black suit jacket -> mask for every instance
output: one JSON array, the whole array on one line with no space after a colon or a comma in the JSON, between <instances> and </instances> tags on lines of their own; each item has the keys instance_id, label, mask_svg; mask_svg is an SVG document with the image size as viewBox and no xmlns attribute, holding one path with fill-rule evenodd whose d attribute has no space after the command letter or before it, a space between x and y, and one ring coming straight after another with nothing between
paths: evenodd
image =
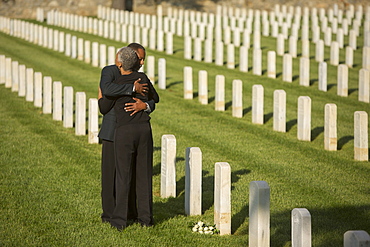
<instances>
[{"instance_id":1,"label":"black suit jacket","mask_svg":"<svg viewBox=\"0 0 370 247\"><path fill-rule=\"evenodd\" d=\"M103 96L117 97L123 95L133 95L133 84L124 84L120 85L112 82L115 80L121 75L119 70L116 65L110 65L104 67L101 72L100 87L102 91ZM114 141L114 134L116 123L116 118L115 113L113 107L109 112L103 115L103 119L100 131L98 136L102 139L110 141ZM151 112L155 110L155 104L153 100L148 101Z\"/></svg>"}]
</instances>

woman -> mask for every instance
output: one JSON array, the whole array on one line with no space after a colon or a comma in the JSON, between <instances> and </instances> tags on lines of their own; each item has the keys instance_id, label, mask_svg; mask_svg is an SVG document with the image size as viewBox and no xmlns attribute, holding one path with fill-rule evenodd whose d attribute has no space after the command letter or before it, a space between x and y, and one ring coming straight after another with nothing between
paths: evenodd
<instances>
[{"instance_id":1,"label":"woman","mask_svg":"<svg viewBox=\"0 0 370 247\"><path fill-rule=\"evenodd\" d=\"M134 97L146 102L153 99L155 103L159 103L159 97L147 76L143 73L134 71L140 61L135 51L128 47L123 47L118 52L116 58L116 64L122 74L113 82L119 84L132 84L139 78L141 79L140 83L147 83L148 87L148 92L144 91L144 95L134 93L130 96L121 96L115 99L107 98L103 103L108 108L114 104L114 108L117 120L114 140L116 163L116 205L110 223L119 230L123 230L127 224L127 218L129 198L129 193L131 184L136 184L136 189L138 221L143 226L153 226L152 201L152 173L153 151L153 141L149 114L143 110L133 115L124 109L127 103L135 103ZM132 174L136 175L133 178Z\"/></svg>"}]
</instances>

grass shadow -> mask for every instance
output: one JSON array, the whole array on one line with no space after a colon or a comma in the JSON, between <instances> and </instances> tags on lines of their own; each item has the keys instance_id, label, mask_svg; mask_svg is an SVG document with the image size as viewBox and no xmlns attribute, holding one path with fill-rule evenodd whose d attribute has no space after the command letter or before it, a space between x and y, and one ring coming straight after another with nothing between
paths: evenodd
<instances>
[{"instance_id":1,"label":"grass shadow","mask_svg":"<svg viewBox=\"0 0 370 247\"><path fill-rule=\"evenodd\" d=\"M341 138L340 138L337 143L337 150L341 150L345 144L354 139L354 136L345 136Z\"/></svg>"},{"instance_id":2,"label":"grass shadow","mask_svg":"<svg viewBox=\"0 0 370 247\"><path fill-rule=\"evenodd\" d=\"M273 116L273 112L265 114L264 115L264 123L267 123Z\"/></svg>"},{"instance_id":3,"label":"grass shadow","mask_svg":"<svg viewBox=\"0 0 370 247\"><path fill-rule=\"evenodd\" d=\"M231 233L233 234L237 231L238 231L238 235L247 235L248 233L248 228L242 229L240 229L242 224L244 223L248 216L249 212L249 205L247 204L244 206L243 206L241 210L237 213L232 216L231 223Z\"/></svg>"},{"instance_id":4,"label":"grass shadow","mask_svg":"<svg viewBox=\"0 0 370 247\"><path fill-rule=\"evenodd\" d=\"M355 92L358 91L358 88L352 88L348 90L348 95L350 95Z\"/></svg>"},{"instance_id":5,"label":"grass shadow","mask_svg":"<svg viewBox=\"0 0 370 247\"><path fill-rule=\"evenodd\" d=\"M225 111L232 106L232 101L230 101L226 103L225 106Z\"/></svg>"},{"instance_id":6,"label":"grass shadow","mask_svg":"<svg viewBox=\"0 0 370 247\"><path fill-rule=\"evenodd\" d=\"M337 85L335 84L328 84L327 86L327 90L329 90L333 87Z\"/></svg>"},{"instance_id":7,"label":"grass shadow","mask_svg":"<svg viewBox=\"0 0 370 247\"><path fill-rule=\"evenodd\" d=\"M314 85L317 81L318 83L318 79L311 79L309 83L310 86Z\"/></svg>"},{"instance_id":8,"label":"grass shadow","mask_svg":"<svg viewBox=\"0 0 370 247\"><path fill-rule=\"evenodd\" d=\"M178 81L170 83L166 86L166 90L167 89L175 85L183 83L183 81Z\"/></svg>"},{"instance_id":9,"label":"grass shadow","mask_svg":"<svg viewBox=\"0 0 370 247\"><path fill-rule=\"evenodd\" d=\"M297 119L295 119L288 121L286 124L286 132L289 132L292 128L293 126L297 124Z\"/></svg>"},{"instance_id":10,"label":"grass shadow","mask_svg":"<svg viewBox=\"0 0 370 247\"><path fill-rule=\"evenodd\" d=\"M250 107L243 109L243 116L249 113L252 109L251 105Z\"/></svg>"},{"instance_id":11,"label":"grass shadow","mask_svg":"<svg viewBox=\"0 0 370 247\"><path fill-rule=\"evenodd\" d=\"M312 130L311 133L311 141L315 140L320 134L324 132L324 128L322 125L321 127L317 127Z\"/></svg>"}]
</instances>

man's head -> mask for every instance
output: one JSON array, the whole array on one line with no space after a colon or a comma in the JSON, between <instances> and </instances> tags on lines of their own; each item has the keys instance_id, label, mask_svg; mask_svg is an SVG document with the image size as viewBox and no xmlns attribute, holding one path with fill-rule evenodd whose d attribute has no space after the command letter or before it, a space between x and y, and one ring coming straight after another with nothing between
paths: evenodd
<instances>
[{"instance_id":1,"label":"man's head","mask_svg":"<svg viewBox=\"0 0 370 247\"><path fill-rule=\"evenodd\" d=\"M119 50L116 55L116 65L118 68L122 68L125 71L136 71L136 68L139 62L139 59L137 54L132 48L128 47L124 47L120 49Z\"/></svg>"},{"instance_id":2,"label":"man's head","mask_svg":"<svg viewBox=\"0 0 370 247\"><path fill-rule=\"evenodd\" d=\"M140 69L142 65L144 65L146 55L145 48L141 45L137 43L131 43L127 46L131 48L136 52L139 59L139 62L136 69L134 70L138 70Z\"/></svg>"}]
</instances>

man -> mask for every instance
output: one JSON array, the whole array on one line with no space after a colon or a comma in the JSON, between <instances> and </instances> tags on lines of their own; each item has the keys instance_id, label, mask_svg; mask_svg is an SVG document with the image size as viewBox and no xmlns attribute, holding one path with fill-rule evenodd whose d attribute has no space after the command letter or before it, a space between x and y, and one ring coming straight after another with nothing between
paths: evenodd
<instances>
[{"instance_id":1,"label":"man","mask_svg":"<svg viewBox=\"0 0 370 247\"><path fill-rule=\"evenodd\" d=\"M115 207L115 175L116 171L115 166L114 143L114 134L116 122L116 117L113 109L111 109L103 116L103 120L99 134L99 137L102 141L102 159L101 163L102 175L102 189L101 193L102 199L102 206L103 212L101 216L103 222L109 222ZM134 87L130 84L119 85L112 82L121 75L117 65L110 65L102 68L99 92L99 99L106 95L116 97L120 95L130 95L134 92L141 94L143 91L148 90L146 84L140 84L138 81L134 83ZM145 110L151 113L155 108L155 104L153 100L147 102L143 102L136 98L136 103L128 103L125 108L126 111L132 111L132 115L140 111ZM133 183L130 194L130 201L128 219L135 220L137 216L135 190L135 187ZM136 51L139 59L137 70L144 64L145 58L145 51L144 47L137 43L133 43L128 46Z\"/></svg>"}]
</instances>

